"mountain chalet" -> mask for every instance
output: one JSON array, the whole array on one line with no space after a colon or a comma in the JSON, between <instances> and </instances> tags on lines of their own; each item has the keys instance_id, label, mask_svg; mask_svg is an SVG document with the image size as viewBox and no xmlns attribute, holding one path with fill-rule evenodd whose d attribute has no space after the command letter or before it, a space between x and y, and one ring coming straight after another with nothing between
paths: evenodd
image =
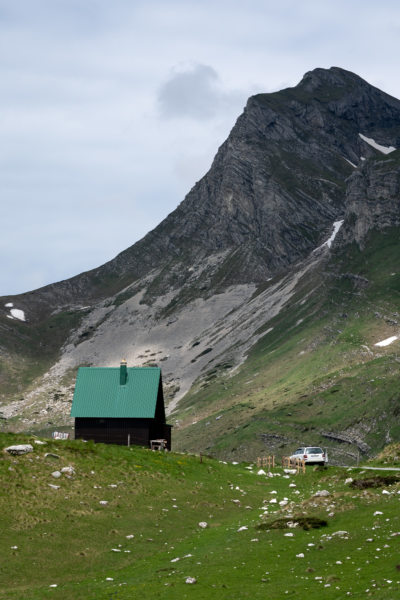
<instances>
[{"instance_id":1,"label":"mountain chalet","mask_svg":"<svg viewBox=\"0 0 400 600\"><path fill-rule=\"evenodd\" d=\"M79 367L71 411L71 416L75 418L75 439L85 439L97 442L124 445L138 445L148 447L164 447L171 450L171 427L166 422L161 369L153 367L127 367L126 361L122 361L119 367Z\"/></svg>"}]
</instances>

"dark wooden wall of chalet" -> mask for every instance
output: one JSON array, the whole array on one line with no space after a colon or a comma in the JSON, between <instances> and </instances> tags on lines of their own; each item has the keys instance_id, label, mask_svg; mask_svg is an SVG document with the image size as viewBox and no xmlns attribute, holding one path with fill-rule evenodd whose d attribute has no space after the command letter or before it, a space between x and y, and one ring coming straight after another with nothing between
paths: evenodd
<instances>
[{"instance_id":1,"label":"dark wooden wall of chalet","mask_svg":"<svg viewBox=\"0 0 400 600\"><path fill-rule=\"evenodd\" d=\"M167 448L171 450L171 426L165 424L154 419L134 419L112 418L89 418L77 417L75 420L75 439L81 439L92 440L99 443L110 443L122 445L128 445L128 437L130 434L130 444L150 447L150 440L162 438L167 440Z\"/></svg>"}]
</instances>

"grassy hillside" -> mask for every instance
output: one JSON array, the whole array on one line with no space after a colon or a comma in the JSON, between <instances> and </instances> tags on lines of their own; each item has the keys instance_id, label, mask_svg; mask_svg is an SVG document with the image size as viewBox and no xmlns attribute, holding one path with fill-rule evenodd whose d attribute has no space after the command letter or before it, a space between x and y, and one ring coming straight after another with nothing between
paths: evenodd
<instances>
[{"instance_id":1,"label":"grassy hillside","mask_svg":"<svg viewBox=\"0 0 400 600\"><path fill-rule=\"evenodd\" d=\"M309 467L305 475L286 475L279 467L270 478L243 464L226 464L207 458L169 453L154 453L145 449L98 445L92 443L48 441L46 445L38 445L26 436L0 434L1 449L12 443L31 442L35 450L27 455L15 457L0 453L0 545L2 560L0 566L0 598L6 600L57 598L76 600L210 598L234 599L265 598L280 600L287 595L293 598L332 598L344 597L386 599L396 597L400 583L396 538L400 533L400 483L365 489L352 488L345 481L350 472L333 468L317 471ZM290 517L294 523L302 517L323 519L328 524L320 529L286 528L270 529L278 519ZM50 474L67 466L73 467L73 474L64 473L57 479ZM330 495L314 496L318 490L326 490ZM195 584L186 584L188 576L197 579ZM207 522L205 530L198 525Z\"/></svg>"},{"instance_id":2,"label":"grassy hillside","mask_svg":"<svg viewBox=\"0 0 400 600\"><path fill-rule=\"evenodd\" d=\"M296 294L281 313L266 324L260 323L259 333L264 334L254 346L241 368L231 374L225 366L205 372L179 406L179 410L172 416L175 420L175 448L194 451L205 450L221 457L248 458L261 451L287 452L293 445L318 444L330 447L332 457L341 462L355 461L359 451L366 456L374 454L387 443L400 439L400 398L398 387L400 365L399 340L386 347L376 347L376 343L399 333L400 291L400 244L398 229L371 233L362 251L355 244L336 254L301 282ZM323 435L333 433L348 437L350 441L341 443Z\"/></svg>"},{"instance_id":3,"label":"grassy hillside","mask_svg":"<svg viewBox=\"0 0 400 600\"><path fill-rule=\"evenodd\" d=\"M15 319L10 321L5 313L0 314L1 343L0 348L0 383L1 389L0 400L15 400L28 390L36 378L45 373L59 356L61 347L65 342L71 329L78 326L82 318L88 311L67 310L58 313L39 321L31 322L21 322Z\"/></svg>"}]
</instances>

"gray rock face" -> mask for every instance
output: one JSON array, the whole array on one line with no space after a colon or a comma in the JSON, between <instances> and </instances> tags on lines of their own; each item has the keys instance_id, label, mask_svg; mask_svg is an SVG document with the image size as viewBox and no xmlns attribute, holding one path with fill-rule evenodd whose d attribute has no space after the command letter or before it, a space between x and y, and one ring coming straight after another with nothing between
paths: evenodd
<instances>
[{"instance_id":1,"label":"gray rock face","mask_svg":"<svg viewBox=\"0 0 400 600\"><path fill-rule=\"evenodd\" d=\"M348 182L345 221L341 236L342 242L349 243L354 240L362 247L368 232L373 229L382 230L389 227L400 227L400 151L398 150L385 156L378 157L374 160L366 162L361 169L352 175Z\"/></svg>"},{"instance_id":2,"label":"gray rock face","mask_svg":"<svg viewBox=\"0 0 400 600\"><path fill-rule=\"evenodd\" d=\"M257 283L305 257L323 238L334 220L344 214L346 199L346 180L361 162L361 157L375 157L377 152L360 138L359 132L384 145L400 146L400 102L370 85L352 73L334 67L328 70L318 69L306 74L296 87L269 94L261 94L251 97L228 138L220 148L209 171L193 188L182 203L154 230L137 243L103 266L65 281L19 296L19 304L29 312L31 319L39 318L56 307L90 302L110 295L156 270L151 288L145 299L149 301L172 287L178 290L190 280L192 264L216 253L225 253L225 259L216 271L205 273L197 288L190 286L195 296L203 296L212 288L224 288L235 283Z\"/></svg>"}]
</instances>

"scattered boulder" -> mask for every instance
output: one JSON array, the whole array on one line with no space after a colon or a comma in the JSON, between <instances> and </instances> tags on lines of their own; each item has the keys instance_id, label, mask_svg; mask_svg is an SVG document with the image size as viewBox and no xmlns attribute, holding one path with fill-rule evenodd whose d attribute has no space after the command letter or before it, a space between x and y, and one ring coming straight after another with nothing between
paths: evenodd
<instances>
[{"instance_id":1,"label":"scattered boulder","mask_svg":"<svg viewBox=\"0 0 400 600\"><path fill-rule=\"evenodd\" d=\"M51 473L52 477L56 478L57 479L61 477L61 472L59 471L55 471Z\"/></svg>"},{"instance_id":2,"label":"scattered boulder","mask_svg":"<svg viewBox=\"0 0 400 600\"><path fill-rule=\"evenodd\" d=\"M198 525L200 528L204 529L208 527L208 523L206 522L199 522Z\"/></svg>"},{"instance_id":3,"label":"scattered boulder","mask_svg":"<svg viewBox=\"0 0 400 600\"><path fill-rule=\"evenodd\" d=\"M52 453L45 453L45 458L58 459L60 458L59 455Z\"/></svg>"},{"instance_id":4,"label":"scattered boulder","mask_svg":"<svg viewBox=\"0 0 400 600\"><path fill-rule=\"evenodd\" d=\"M329 491L327 490L319 490L321 491L317 491L314 495L314 497L327 497L331 495Z\"/></svg>"},{"instance_id":5,"label":"scattered boulder","mask_svg":"<svg viewBox=\"0 0 400 600\"><path fill-rule=\"evenodd\" d=\"M70 466L66 466L61 469L61 473L68 474L66 475L71 475L71 476L75 474L75 470L74 467Z\"/></svg>"},{"instance_id":6,"label":"scattered boulder","mask_svg":"<svg viewBox=\"0 0 400 600\"><path fill-rule=\"evenodd\" d=\"M193 577L187 577L185 581L186 584L193 584L197 583L197 579Z\"/></svg>"},{"instance_id":7,"label":"scattered boulder","mask_svg":"<svg viewBox=\"0 0 400 600\"><path fill-rule=\"evenodd\" d=\"M19 445L16 445L10 446L4 449L8 454L13 455L13 456L26 454L33 451L33 449L32 445L28 444L23 444Z\"/></svg>"}]
</instances>

